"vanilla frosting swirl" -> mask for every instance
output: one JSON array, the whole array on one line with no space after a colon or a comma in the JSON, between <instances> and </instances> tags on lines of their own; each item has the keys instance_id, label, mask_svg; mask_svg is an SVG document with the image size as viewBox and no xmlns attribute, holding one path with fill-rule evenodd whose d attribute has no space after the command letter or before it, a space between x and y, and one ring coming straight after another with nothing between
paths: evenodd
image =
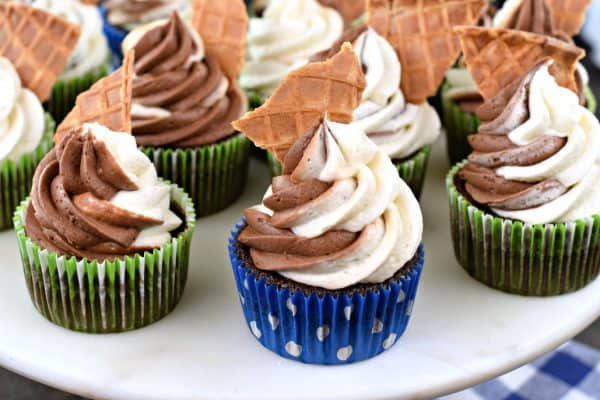
<instances>
[{"instance_id":1,"label":"vanilla frosting swirl","mask_svg":"<svg viewBox=\"0 0 600 400\"><path fill-rule=\"evenodd\" d=\"M162 19L167 18L173 11L177 11L183 16L188 19L191 14L191 9L190 0L106 0L103 5L107 11L107 18L110 24L131 30L138 26Z\"/></svg>"},{"instance_id":2,"label":"vanilla frosting swirl","mask_svg":"<svg viewBox=\"0 0 600 400\"><path fill-rule=\"evenodd\" d=\"M77 44L70 57L62 77L68 79L81 76L95 68L100 66L106 62L108 55L108 46L102 30L102 21L97 7L90 5L86 5L77 0L33 0L32 6L46 10L54 14L64 18L70 22L80 27L80 35Z\"/></svg>"},{"instance_id":3,"label":"vanilla frosting swirl","mask_svg":"<svg viewBox=\"0 0 600 400\"><path fill-rule=\"evenodd\" d=\"M325 121L315 130L309 132L294 145L284 160L284 175L273 179L273 186L267 191L262 205L246 211L249 226L240 235L239 240L251 248L250 253L257 268L276 271L287 278L303 284L331 289L339 289L363 282L380 283L392 277L413 258L421 240L423 227L419 204L409 188L399 177L389 158L357 127Z\"/></svg>"},{"instance_id":4,"label":"vanilla frosting swirl","mask_svg":"<svg viewBox=\"0 0 600 400\"><path fill-rule=\"evenodd\" d=\"M33 92L22 87L20 78L12 63L4 57L0 57L0 163L6 160L16 160L23 155L34 151L41 141L45 128L44 110L39 100Z\"/></svg>"},{"instance_id":5,"label":"vanilla frosting swirl","mask_svg":"<svg viewBox=\"0 0 600 400\"><path fill-rule=\"evenodd\" d=\"M367 85L363 93L361 104L355 111L353 124L363 131L389 156L393 159L401 159L409 156L425 146L429 145L435 141L441 132L441 123L436 112L427 102L416 104L407 103L400 88L401 70L401 65L394 49L385 39L372 29L368 29L360 35L354 43L354 47L364 68Z\"/></svg>"},{"instance_id":6,"label":"vanilla frosting swirl","mask_svg":"<svg viewBox=\"0 0 600 400\"><path fill-rule=\"evenodd\" d=\"M159 181L153 164L137 147L134 137L126 133L114 132L96 123L86 125L65 135L59 144L45 156L35 172L30 205L26 214L26 230L28 235L42 247L63 255L102 260L158 248L172 240L171 232L181 225L182 220L170 210L170 186Z\"/></svg>"},{"instance_id":7,"label":"vanilla frosting swirl","mask_svg":"<svg viewBox=\"0 0 600 400\"><path fill-rule=\"evenodd\" d=\"M248 60L240 78L241 87L271 93L290 71L306 64L312 55L329 48L338 38L342 34L344 25L342 18L336 10L321 5L315 0L271 0L261 18L251 18L247 40L248 44Z\"/></svg>"}]
</instances>

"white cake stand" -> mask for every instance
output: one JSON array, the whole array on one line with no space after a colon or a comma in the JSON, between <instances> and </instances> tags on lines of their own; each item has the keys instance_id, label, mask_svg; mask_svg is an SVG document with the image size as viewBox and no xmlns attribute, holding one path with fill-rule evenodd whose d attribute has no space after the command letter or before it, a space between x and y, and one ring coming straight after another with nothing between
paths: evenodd
<instances>
[{"instance_id":1,"label":"white cake stand","mask_svg":"<svg viewBox=\"0 0 600 400\"><path fill-rule=\"evenodd\" d=\"M392 349L372 360L344 367L310 366L282 359L260 346L246 327L235 290L226 249L229 230L241 217L243 208L259 201L268 183L266 167L254 161L248 188L243 198L227 211L200 221L194 240L190 278L182 302L171 315L153 326L131 333L103 336L72 333L46 322L31 305L24 283L14 233L0 233L0 365L45 384L86 397L111 400L154 399L380 399L425 398L450 393L484 381L517 367L554 348L574 336L600 316L600 279L575 294L552 298L528 298L504 294L486 287L467 276L454 260L450 241L444 179L447 168L443 145L439 144L435 149L422 202L426 224L426 266L411 322L406 333Z\"/></svg>"}]
</instances>

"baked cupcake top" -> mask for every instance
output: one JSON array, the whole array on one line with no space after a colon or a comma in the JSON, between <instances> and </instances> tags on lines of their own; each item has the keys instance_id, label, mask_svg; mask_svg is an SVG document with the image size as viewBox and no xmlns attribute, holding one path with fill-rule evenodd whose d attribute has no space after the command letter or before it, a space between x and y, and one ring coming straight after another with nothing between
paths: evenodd
<instances>
[{"instance_id":1,"label":"baked cupcake top","mask_svg":"<svg viewBox=\"0 0 600 400\"><path fill-rule=\"evenodd\" d=\"M0 106L0 163L6 160L16 160L24 154L32 152L39 144L44 133L45 125L44 111L41 103L49 98L52 86L63 70L79 36L79 28L65 20L42 10L35 9L28 5L9 2L0 4L0 91L1 95ZM51 25L52 29L44 28Z\"/></svg>"},{"instance_id":2,"label":"baked cupcake top","mask_svg":"<svg viewBox=\"0 0 600 400\"><path fill-rule=\"evenodd\" d=\"M188 17L191 12L190 0L105 0L103 4L107 13L107 19L109 23L127 30L131 30L140 25L167 18L173 11L177 11L183 15Z\"/></svg>"},{"instance_id":3,"label":"baked cupcake top","mask_svg":"<svg viewBox=\"0 0 600 400\"><path fill-rule=\"evenodd\" d=\"M576 63L584 54L583 50L555 38L513 30L474 28L459 28L466 64L477 83L485 101L477 113L482 122L477 135L470 136L469 141L474 150L465 166L458 175L464 186L464 190L477 204L488 207L497 215L530 223L566 222L600 213L600 189L597 183L600 178L600 125L594 115L579 104L574 76Z\"/></svg>"},{"instance_id":4,"label":"baked cupcake top","mask_svg":"<svg viewBox=\"0 0 600 400\"><path fill-rule=\"evenodd\" d=\"M60 129L55 139L57 145L42 160L34 175L30 204L26 212L25 225L26 233L39 245L60 255L99 260L110 259L160 247L171 240L171 233L181 225L182 221L170 208L170 186L158 180L156 171L150 160L138 149L134 137L127 132L128 124L116 120L115 115L128 116L130 107L132 54L127 54L122 68L98 82L88 91L78 97L75 115L95 115L89 121L67 129ZM106 98L110 99L113 107L121 109L120 113L100 109ZM112 122L114 131L99 123L106 118ZM73 114L67 119L74 120Z\"/></svg>"},{"instance_id":5,"label":"baked cupcake top","mask_svg":"<svg viewBox=\"0 0 600 400\"><path fill-rule=\"evenodd\" d=\"M139 145L146 146L193 147L214 143L227 138L235 132L230 122L240 117L247 109L247 101L234 76L227 75L218 56L209 53L199 33L180 17L176 11L169 19L142 26L132 31L123 42L123 50L135 49L136 60L134 67L132 121L132 130ZM239 5L244 7L240 0Z\"/></svg>"},{"instance_id":6,"label":"baked cupcake top","mask_svg":"<svg viewBox=\"0 0 600 400\"><path fill-rule=\"evenodd\" d=\"M252 260L257 268L278 273L298 283L329 289L339 289L365 282L381 283L394 275L414 257L422 237L422 215L417 201L408 187L399 177L389 158L358 127L345 123L351 120L353 109L358 105L365 83L360 64L350 45L346 44L339 53L326 62L310 64L290 73L264 105L233 124L259 145L272 151L283 162L283 175L273 179L261 205L245 210L247 226L239 236L239 241L249 247Z\"/></svg>"},{"instance_id":7,"label":"baked cupcake top","mask_svg":"<svg viewBox=\"0 0 600 400\"><path fill-rule=\"evenodd\" d=\"M337 11L331 8L325 7L316 0L271 0L260 18L251 18L248 35L248 61L240 78L241 86L247 89L257 90L268 94L272 93L286 75L291 71L307 63L314 54L327 49L339 38L343 31L344 25L343 19Z\"/></svg>"}]
</instances>

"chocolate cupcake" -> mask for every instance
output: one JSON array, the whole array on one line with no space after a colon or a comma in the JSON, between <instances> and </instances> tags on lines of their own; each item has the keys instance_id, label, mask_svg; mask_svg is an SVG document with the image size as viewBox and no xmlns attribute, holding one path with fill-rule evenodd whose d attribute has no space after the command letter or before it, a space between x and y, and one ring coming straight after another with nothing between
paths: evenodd
<instances>
[{"instance_id":1,"label":"chocolate cupcake","mask_svg":"<svg viewBox=\"0 0 600 400\"><path fill-rule=\"evenodd\" d=\"M233 123L260 147L267 149L282 160L283 174L274 178L261 205L245 210L245 220L232 232L229 249L233 270L243 309L250 331L265 347L286 358L314 364L345 364L370 358L391 347L406 329L423 265L424 254L420 245L423 227L420 207L410 189L399 177L389 158L356 126L348 124L365 86L363 73L351 46L347 43L339 53L326 62L309 64L289 74L266 104Z\"/></svg>"},{"instance_id":2,"label":"chocolate cupcake","mask_svg":"<svg viewBox=\"0 0 600 400\"><path fill-rule=\"evenodd\" d=\"M223 3L206 2L201 8L199 0L195 3L194 28L174 12L169 19L140 27L130 33L123 43L124 49L135 49L136 60L134 66L132 120L132 132L144 152L154 163L160 176L180 185L189 193L195 203L197 216L206 216L227 207L238 198L244 188L247 176L250 142L231 126L231 122L240 117L247 109L247 99L235 81L243 64L246 13L242 0L236 0L227 6ZM216 30L214 21L222 21L221 30Z\"/></svg>"},{"instance_id":3,"label":"chocolate cupcake","mask_svg":"<svg viewBox=\"0 0 600 400\"><path fill-rule=\"evenodd\" d=\"M526 0L509 0L504 3L503 7L496 12L490 12L480 21L482 26L518 30L550 36L572 43L572 37L578 33L583 23L585 12L589 2L574 4L561 0L544 0L540 1ZM462 61L458 66L449 70L442 90L443 122L448 140L448 153L451 163L455 163L465 159L472 150L466 138L471 134L476 133L480 122L476 111L483 101L476 84ZM596 109L596 100L589 86L589 77L584 67L578 63L577 74L578 94L582 105L586 106L593 114Z\"/></svg>"},{"instance_id":4,"label":"chocolate cupcake","mask_svg":"<svg viewBox=\"0 0 600 400\"><path fill-rule=\"evenodd\" d=\"M543 296L562 294L579 289L597 277L600 270L600 260L596 255L600 240L597 232L600 227L600 194L597 183L600 178L600 124L594 115L580 104L575 76L576 62L585 54L581 49L550 37L512 30L476 28L460 28L460 34L466 63L485 100L477 112L482 121L477 134L468 138L473 150L467 161L459 164L452 169L447 179L451 211L451 227L456 256L463 268L476 279L494 288L516 294Z\"/></svg>"}]
</instances>

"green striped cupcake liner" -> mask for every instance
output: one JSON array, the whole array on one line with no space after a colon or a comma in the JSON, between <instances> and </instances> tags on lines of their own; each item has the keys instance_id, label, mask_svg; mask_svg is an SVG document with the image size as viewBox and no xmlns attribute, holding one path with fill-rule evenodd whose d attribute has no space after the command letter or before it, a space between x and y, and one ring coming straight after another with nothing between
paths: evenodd
<instances>
[{"instance_id":1,"label":"green striped cupcake liner","mask_svg":"<svg viewBox=\"0 0 600 400\"><path fill-rule=\"evenodd\" d=\"M68 79L59 79L53 86L50 97L44 104L45 108L53 117L56 122L60 123L73 108L75 104L76 99L79 94L89 89L94 83L107 75L110 69L110 57L103 64L93 69L87 73L81 76Z\"/></svg>"},{"instance_id":2,"label":"green striped cupcake liner","mask_svg":"<svg viewBox=\"0 0 600 400\"><path fill-rule=\"evenodd\" d=\"M12 228L13 224L13 214L19 205L30 193L34 173L37 166L45 155L51 149L53 144L52 140L55 127L54 121L50 115L45 113L45 132L40 143L33 152L23 155L17 160L6 160L0 163L0 231Z\"/></svg>"},{"instance_id":3,"label":"green striped cupcake liner","mask_svg":"<svg viewBox=\"0 0 600 400\"><path fill-rule=\"evenodd\" d=\"M472 150L467 140L468 136L477 132L480 122L478 117L472 113L463 112L455 101L446 96L450 86L446 81L442 88L442 114L443 124L446 132L448 145L447 148L448 156L452 165L466 159ZM597 106L597 102L592 90L588 87L585 92L586 98L586 106L590 111L595 113Z\"/></svg>"},{"instance_id":4,"label":"green striped cupcake liner","mask_svg":"<svg viewBox=\"0 0 600 400\"><path fill-rule=\"evenodd\" d=\"M550 296L568 293L582 288L595 279L600 272L600 215L565 223L547 224L531 224L499 217L482 210L475 206L461 194L456 185L457 172L465 165L464 161L452 168L447 177L446 184L449 196L450 208L451 232L456 258L465 271L475 279L493 288L510 293L528 296Z\"/></svg>"},{"instance_id":5,"label":"green striped cupcake liner","mask_svg":"<svg viewBox=\"0 0 600 400\"><path fill-rule=\"evenodd\" d=\"M249 165L250 142L243 134L239 133L230 138L215 144L187 149L180 149L153 147L142 147L141 149L154 164L159 176L172 182L183 188L193 200L197 217L203 217L217 212L227 207L237 200L245 188Z\"/></svg>"},{"instance_id":6,"label":"green striped cupcake liner","mask_svg":"<svg viewBox=\"0 0 600 400\"><path fill-rule=\"evenodd\" d=\"M397 169L400 176L408 185L417 199L420 197L424 185L428 162L430 157L431 150L431 146L426 146L410 157L402 161L398 161L392 160ZM280 161L275 158L272 153L267 152L267 159L269 170L272 176L276 176L281 175L282 167Z\"/></svg>"},{"instance_id":7,"label":"green striped cupcake liner","mask_svg":"<svg viewBox=\"0 0 600 400\"><path fill-rule=\"evenodd\" d=\"M172 201L185 215L186 228L168 243L155 250L102 262L63 256L39 247L25 232L24 221L29 199L25 200L15 213L14 220L26 284L35 308L49 321L66 329L89 333L117 333L141 328L162 319L174 309L181 299L187 279L190 249L195 223L195 217L192 202L184 191L172 184Z\"/></svg>"}]
</instances>

